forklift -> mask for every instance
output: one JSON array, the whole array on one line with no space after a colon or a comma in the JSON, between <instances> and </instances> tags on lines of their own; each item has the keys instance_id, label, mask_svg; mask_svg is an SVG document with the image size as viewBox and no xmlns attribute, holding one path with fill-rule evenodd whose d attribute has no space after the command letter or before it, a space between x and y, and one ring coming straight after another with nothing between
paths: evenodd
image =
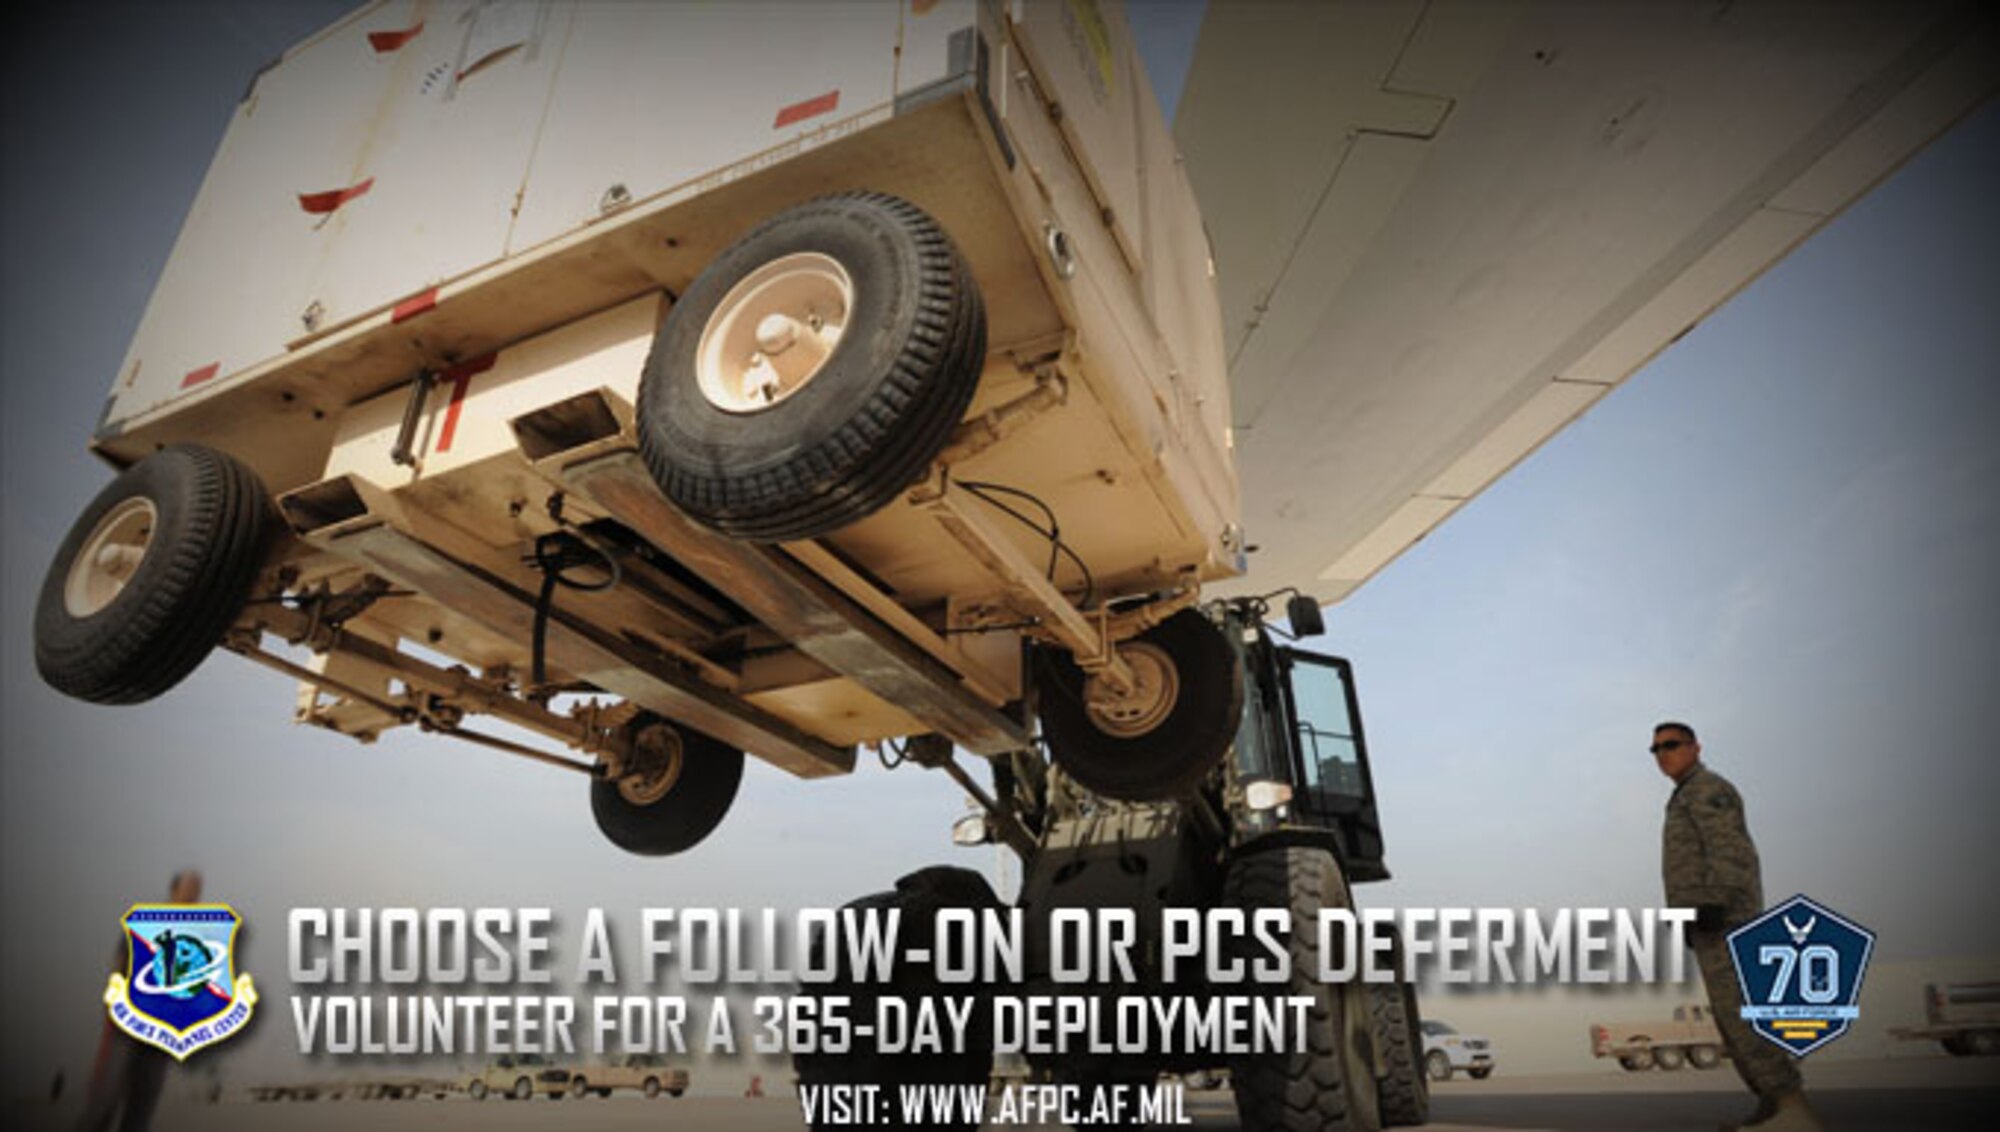
<instances>
[{"instance_id":1,"label":"forklift","mask_svg":"<svg viewBox=\"0 0 2000 1132\"><path fill-rule=\"evenodd\" d=\"M1181 612L1169 704L1220 697L1234 703L1235 735L1223 754L1172 798L1115 798L1118 749L1133 721L1095 711L1084 691L1088 682L1066 656L1028 650L1046 758L1031 750L992 763L994 790L982 790L942 744L910 744L903 758L950 772L981 806L954 825L953 842L962 846L1002 843L1020 855L1022 881L1016 903L1027 926L1022 994L1210 996L1247 990L1306 999L1303 1045L1230 1057L1148 1043L1149 1055L1077 1054L1027 1057L1027 1074L1037 1081L1094 1086L1144 1084L1169 1072L1198 1083L1229 1082L1245 1132L1329 1132L1420 1125L1429 1119L1416 993L1410 983L1321 982L1314 926L1321 909L1355 909L1353 886L1389 878L1352 668L1347 660L1298 647L1296 641L1325 632L1319 606L1292 590L1274 594L1218 600ZM1159 970L1161 912L1170 909L1273 909L1289 911L1290 982L1274 986L1163 980ZM1058 984L1049 975L1048 919L1062 909L1131 909L1139 933L1137 978L1114 986ZM954 1054L911 1057L882 1052L859 1038L844 1051L794 1055L801 1084L870 1082L885 1086L985 1084L994 1074L994 1050L974 1041ZM849 906L900 910L908 947L931 949L935 914L944 909L1004 909L984 875L964 867L923 868ZM899 964L890 986L843 979L814 993L848 996L856 1019L870 1017L876 997L965 994L963 984L945 987L921 964ZM1274 600L1287 594L1288 633L1269 623ZM891 1126L973 1128L977 1123L903 1123L889 1110ZM1093 768L1088 789L1067 769L1080 762Z\"/></svg>"}]
</instances>

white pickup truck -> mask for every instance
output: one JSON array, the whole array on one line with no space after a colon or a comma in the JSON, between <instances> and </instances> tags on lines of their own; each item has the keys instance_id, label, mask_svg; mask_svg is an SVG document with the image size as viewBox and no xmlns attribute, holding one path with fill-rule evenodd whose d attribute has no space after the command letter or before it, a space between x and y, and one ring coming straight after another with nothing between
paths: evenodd
<instances>
[{"instance_id":1,"label":"white pickup truck","mask_svg":"<svg viewBox=\"0 0 2000 1132\"><path fill-rule=\"evenodd\" d=\"M804 778L850 772L858 744L901 744L978 790L950 752L1023 759L1036 731L1075 780L1115 798L1167 798L1203 776L1230 742L1241 699L1227 642L1193 606L1203 585L1244 567L1222 337L1210 254L1193 195L1115 0L917 0L863 5L675 5L379 0L310 38L258 75L235 114L118 373L91 446L120 473L78 518L47 573L35 618L36 665L50 685L88 702L133 703L167 692L219 645L298 680L296 719L364 740L409 725L585 772L596 822L615 843L640 854L679 853L707 836L733 804L746 752ZM577 751L560 755L471 725L485 714Z\"/></svg>"},{"instance_id":2,"label":"white pickup truck","mask_svg":"<svg viewBox=\"0 0 2000 1132\"><path fill-rule=\"evenodd\" d=\"M1456 1072L1463 1071L1475 1079L1482 1080L1490 1076L1496 1065L1492 1043L1484 1036L1461 1033L1445 1022L1434 1019L1423 1019L1422 1024L1425 1071L1433 1082L1449 1081Z\"/></svg>"}]
</instances>

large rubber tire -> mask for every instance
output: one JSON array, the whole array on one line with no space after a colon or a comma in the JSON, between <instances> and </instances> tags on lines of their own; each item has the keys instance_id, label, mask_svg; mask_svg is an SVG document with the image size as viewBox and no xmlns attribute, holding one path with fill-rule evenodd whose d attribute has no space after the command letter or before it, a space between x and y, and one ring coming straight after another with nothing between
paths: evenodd
<instances>
[{"instance_id":1,"label":"large rubber tire","mask_svg":"<svg viewBox=\"0 0 2000 1132\"><path fill-rule=\"evenodd\" d=\"M637 736L652 728L663 728L680 739L682 753L680 774L661 798L643 803L628 797L617 782L595 777L590 784L591 809L597 824L607 838L627 852L648 856L663 856L684 852L702 841L718 826L734 802L743 772L743 752L692 730L680 729L648 713L632 723L631 732Z\"/></svg>"},{"instance_id":2,"label":"large rubber tire","mask_svg":"<svg viewBox=\"0 0 2000 1132\"><path fill-rule=\"evenodd\" d=\"M1319 964L1315 929L1321 909L1353 909L1352 899L1337 861L1322 849L1286 847L1240 856L1231 863L1225 881L1225 904L1248 911L1269 908L1289 909L1292 927L1286 936L1293 974L1282 994L1312 999L1306 1022L1307 1048L1240 1057L1229 1066L1242 1132L1375 1132L1381 1125L1367 984L1357 978L1340 984L1325 984L1312 977Z\"/></svg>"},{"instance_id":3,"label":"large rubber tire","mask_svg":"<svg viewBox=\"0 0 2000 1132\"><path fill-rule=\"evenodd\" d=\"M1655 1064L1650 1050L1619 1055L1619 1063L1627 1072L1642 1072L1651 1070Z\"/></svg>"},{"instance_id":4,"label":"large rubber tire","mask_svg":"<svg viewBox=\"0 0 2000 1132\"><path fill-rule=\"evenodd\" d=\"M1492 1075L1493 1067L1489 1065L1486 1066L1468 1069L1468 1074L1475 1080L1486 1080Z\"/></svg>"},{"instance_id":5,"label":"large rubber tire","mask_svg":"<svg viewBox=\"0 0 2000 1132\"><path fill-rule=\"evenodd\" d=\"M977 283L941 227L913 204L884 194L854 193L817 199L777 215L718 256L673 307L657 335L641 381L638 410L640 450L666 496L697 522L734 537L763 542L803 539L828 533L874 513L923 477L969 406L984 363L987 324ZM846 272L853 289L845 330L816 373L793 393L767 407L731 412L703 391L697 362L704 332L735 286L766 265L800 253L829 257Z\"/></svg>"},{"instance_id":6,"label":"large rubber tire","mask_svg":"<svg viewBox=\"0 0 2000 1132\"><path fill-rule=\"evenodd\" d=\"M1683 1067L1686 1061L1686 1054L1679 1046L1661 1046L1654 1049L1654 1060L1658 1069L1668 1072L1677 1071Z\"/></svg>"},{"instance_id":7,"label":"large rubber tire","mask_svg":"<svg viewBox=\"0 0 2000 1132\"><path fill-rule=\"evenodd\" d=\"M1243 677L1234 651L1220 630L1198 610L1186 608L1134 639L1131 644L1152 646L1171 663L1179 688L1172 707L1147 732L1125 736L1108 731L1085 703L1086 676L1067 652L1043 649L1037 666L1039 718L1051 757L1075 782L1104 797L1128 801L1168 800L1194 790L1233 743L1243 710Z\"/></svg>"},{"instance_id":8,"label":"large rubber tire","mask_svg":"<svg viewBox=\"0 0 2000 1132\"><path fill-rule=\"evenodd\" d=\"M1385 1127L1420 1126L1428 1122L1430 1107L1429 1083L1423 1056L1421 1023L1414 985L1399 978L1395 983L1369 984L1373 1037L1387 1067L1387 1075L1378 1080L1381 1118ZM1400 934L1392 936L1391 959L1399 973L1404 963Z\"/></svg>"},{"instance_id":9,"label":"large rubber tire","mask_svg":"<svg viewBox=\"0 0 2000 1132\"><path fill-rule=\"evenodd\" d=\"M643 1095L649 1099L657 1098L661 1090L660 1082L655 1077L647 1077L642 1087Z\"/></svg>"},{"instance_id":10,"label":"large rubber tire","mask_svg":"<svg viewBox=\"0 0 2000 1132\"><path fill-rule=\"evenodd\" d=\"M1429 1080L1435 1082L1447 1082L1453 1078L1454 1070L1449 1055L1439 1050L1433 1050L1426 1055L1426 1070Z\"/></svg>"},{"instance_id":11,"label":"large rubber tire","mask_svg":"<svg viewBox=\"0 0 2000 1132\"><path fill-rule=\"evenodd\" d=\"M44 681L65 694L94 703L127 704L154 699L187 677L216 645L243 608L264 552L270 505L266 491L254 473L223 453L192 445L178 445L144 458L107 485L81 514L60 547L40 590L35 622L35 661ZM87 543L96 543L100 524L122 507L128 516L141 504L152 507L151 518L140 520L150 532L136 565L109 601L90 609L68 600L73 572L91 568L78 561Z\"/></svg>"},{"instance_id":12,"label":"large rubber tire","mask_svg":"<svg viewBox=\"0 0 2000 1132\"><path fill-rule=\"evenodd\" d=\"M526 1101L532 1098L533 1092L533 1085L528 1077L520 1077L516 1081L509 1095L510 1099Z\"/></svg>"},{"instance_id":13,"label":"large rubber tire","mask_svg":"<svg viewBox=\"0 0 2000 1132\"><path fill-rule=\"evenodd\" d=\"M488 1094L487 1085L482 1081L473 1081L468 1088L468 1094L472 1100L485 1100Z\"/></svg>"},{"instance_id":14,"label":"large rubber tire","mask_svg":"<svg viewBox=\"0 0 2000 1132\"><path fill-rule=\"evenodd\" d=\"M1710 1070L1719 1066L1722 1059L1721 1051L1716 1045L1703 1044L1690 1047L1687 1051L1688 1062L1695 1068L1701 1070Z\"/></svg>"},{"instance_id":15,"label":"large rubber tire","mask_svg":"<svg viewBox=\"0 0 2000 1132\"><path fill-rule=\"evenodd\" d=\"M982 1038L991 1035L991 1021L983 1009L976 1009L968 1033L967 1049L958 1054L890 1055L879 1053L872 1038L854 1037L846 1054L795 1053L793 1062L800 1086L827 1084L880 1084L893 1105L901 1085L973 1086L986 1084L991 1077L993 1054ZM895 891L863 897L845 906L858 909L901 910L898 944L902 949L935 947L933 916L942 908L1002 908L983 876L966 869L940 866L921 870L899 880ZM879 998L890 994L910 1000L918 997L969 993L965 986L948 987L937 982L928 963L913 968L899 960L890 983L860 982L842 961L837 980L819 985L814 994L848 997L850 1021L873 1022ZM949 1124L902 1124L900 1109L892 1108L888 1127L957 1132L970 1132L981 1124L978 1119ZM834 947L836 956L846 956L845 947L838 939L822 939L813 946ZM808 1125L815 1132L845 1125L822 1123Z\"/></svg>"}]
</instances>

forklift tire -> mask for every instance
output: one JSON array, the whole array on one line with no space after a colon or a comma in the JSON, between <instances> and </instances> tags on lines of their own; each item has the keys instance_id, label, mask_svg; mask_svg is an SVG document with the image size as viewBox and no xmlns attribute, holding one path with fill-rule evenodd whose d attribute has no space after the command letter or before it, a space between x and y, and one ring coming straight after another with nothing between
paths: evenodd
<instances>
[{"instance_id":1,"label":"forklift tire","mask_svg":"<svg viewBox=\"0 0 2000 1132\"><path fill-rule=\"evenodd\" d=\"M690 850L715 830L730 808L739 788L744 762L743 752L699 733L678 728L647 712L628 725L643 772L620 781L594 777L590 786L591 809L601 832L617 846L636 855L665 856Z\"/></svg>"},{"instance_id":2,"label":"forklift tire","mask_svg":"<svg viewBox=\"0 0 2000 1132\"><path fill-rule=\"evenodd\" d=\"M1154 801L1174 798L1196 788L1234 741L1243 709L1243 679L1232 648L1219 629L1198 610L1186 608L1118 648L1129 657L1139 658L1172 684L1170 707L1148 714L1149 727L1121 732L1086 706L1086 676L1068 653L1044 649L1038 669L1038 708L1044 740L1054 761L1076 782L1096 794L1122 801ZM1158 678L1135 665L1141 677Z\"/></svg>"},{"instance_id":3,"label":"forklift tire","mask_svg":"<svg viewBox=\"0 0 2000 1132\"><path fill-rule=\"evenodd\" d=\"M71 697L102 704L131 704L153 699L186 678L216 645L242 610L262 559L268 527L269 497L256 475L228 455L196 445L177 445L144 458L107 485L83 511L64 540L42 583L35 619L36 668L48 684Z\"/></svg>"},{"instance_id":4,"label":"forklift tire","mask_svg":"<svg viewBox=\"0 0 2000 1132\"><path fill-rule=\"evenodd\" d=\"M984 1086L991 1080L993 1053L980 1037L991 1034L991 1020L982 1002L967 1029L967 1048L960 1053L886 1055L878 1052L872 1037L854 1036L845 1053L799 1052L792 1058L799 1084L879 1084L891 1098L904 1086ZM934 917L941 908L1002 908L983 876L966 869L934 866L900 879L895 891L870 895L847 904L846 909L901 910L899 947L934 947ZM819 994L847 997L849 1019L873 1020L880 997L893 994L907 1001L921 997L968 993L964 986L949 988L937 981L929 964L912 965L898 961L889 984L857 979L847 963L841 960L835 980L820 985ZM943 1132L970 1132L981 1124L978 1118L952 1123L909 1124L896 1114L888 1127ZM835 948L834 955L845 960L846 948L835 939L821 938L811 946ZM815 1132L846 1125L824 1118L807 1126Z\"/></svg>"},{"instance_id":5,"label":"forklift tire","mask_svg":"<svg viewBox=\"0 0 2000 1132\"><path fill-rule=\"evenodd\" d=\"M734 538L768 543L817 537L870 516L923 477L969 407L987 352L983 300L970 270L936 221L907 201L879 193L849 193L812 200L775 216L719 255L672 308L655 338L639 389L638 428L641 452L661 491L691 519Z\"/></svg>"},{"instance_id":6,"label":"forklift tire","mask_svg":"<svg viewBox=\"0 0 2000 1132\"><path fill-rule=\"evenodd\" d=\"M1293 927L1287 934L1292 973L1281 994L1312 999L1306 1018L1306 1047L1238 1057L1230 1066L1241 1129L1245 1132L1374 1132L1382 1127L1374 1065L1373 1036L1368 985L1358 979L1328 985L1313 977L1319 962L1313 929L1322 909L1353 909L1350 893L1337 860L1324 849L1290 846L1239 856L1231 863L1225 882L1225 904L1249 912L1270 908L1288 909ZM1248 941L1240 941L1246 961L1254 959Z\"/></svg>"},{"instance_id":7,"label":"forklift tire","mask_svg":"<svg viewBox=\"0 0 2000 1132\"><path fill-rule=\"evenodd\" d=\"M1420 1126L1428 1122L1430 1103L1429 1085L1422 1047L1421 1023L1414 985L1400 977L1395 983L1369 984L1373 1037L1387 1065L1387 1075L1378 1081L1381 1117L1385 1127ZM1400 934L1393 934L1390 954L1392 963L1400 973L1404 961Z\"/></svg>"}]
</instances>

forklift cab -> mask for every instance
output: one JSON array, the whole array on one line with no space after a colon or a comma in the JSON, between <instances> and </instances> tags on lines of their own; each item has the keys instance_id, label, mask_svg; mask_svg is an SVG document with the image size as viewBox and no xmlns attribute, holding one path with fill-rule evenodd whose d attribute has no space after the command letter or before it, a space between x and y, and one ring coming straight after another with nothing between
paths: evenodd
<instances>
[{"instance_id":1,"label":"forklift cab","mask_svg":"<svg viewBox=\"0 0 2000 1132\"><path fill-rule=\"evenodd\" d=\"M1258 615L1232 607L1225 611L1231 638L1242 651L1246 704L1235 748L1235 770L1253 814L1243 826L1247 840L1276 835L1288 841L1323 844L1334 852L1352 883L1387 879L1381 830L1352 668L1348 660L1277 643ZM1289 786L1289 798L1272 807L1257 803L1285 794L1281 791L1248 789L1261 781Z\"/></svg>"}]
</instances>

